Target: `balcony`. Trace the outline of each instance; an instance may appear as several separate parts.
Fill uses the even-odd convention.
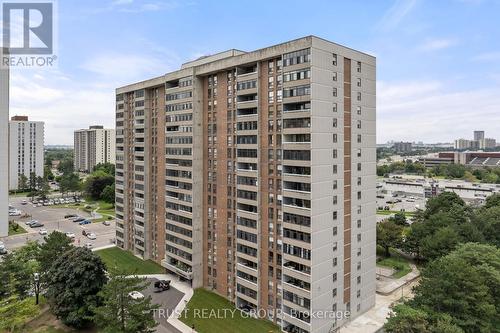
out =
[[[167,258],[162,260],[160,265],[171,271],[189,280],[192,280],[192,272],[191,267],[176,259],[167,257]]]

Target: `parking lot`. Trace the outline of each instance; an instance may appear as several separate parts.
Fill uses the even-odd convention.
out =
[[[64,218],[65,215],[74,214],[86,218],[91,218],[90,214],[77,209],[48,206],[34,207],[26,197],[9,197],[9,204],[23,213],[32,216],[27,218],[22,218],[18,216],[11,216],[10,219],[15,221],[28,232],[26,233],[2,238],[8,251],[22,246],[28,241],[37,240],[42,242],[44,236],[39,233],[40,228],[31,228],[24,223],[31,220],[36,220],[45,225],[42,228],[47,230],[47,233],[57,230],[64,233],[69,232],[74,233],[75,237],[74,242],[76,246],[88,246],[93,248],[97,248],[109,245],[114,241],[115,233],[115,222],[111,219],[109,227],[101,223],[93,223],[82,226],[68,218]],[[92,240],[82,234],[83,230],[93,233],[97,236],[95,240]],[[27,204],[22,204],[23,200],[28,200]]]

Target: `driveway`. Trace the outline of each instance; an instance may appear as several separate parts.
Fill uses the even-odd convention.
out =
[[[148,278],[147,280],[149,284],[147,289],[142,292],[146,296],[151,296],[153,303],[161,305],[159,311],[156,313],[155,318],[159,323],[157,328],[157,332],[174,333],[183,333],[177,329],[167,322],[168,317],[174,310],[182,299],[185,294],[171,286],[169,290],[164,291],[160,293],[154,293],[154,282],[157,279]]]

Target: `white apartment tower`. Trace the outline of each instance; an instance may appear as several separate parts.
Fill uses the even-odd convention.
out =
[[[28,179],[33,172],[37,176],[43,177],[44,173],[44,123],[40,121],[29,121],[27,116],[14,116],[9,123],[9,190],[15,190],[19,189],[19,179],[22,174]]]
[[[115,129],[106,129],[102,126],[97,125],[95,126],[90,126],[89,129],[81,129],[74,132],[74,167],[75,171],[87,172],[91,172],[96,165],[102,163],[115,163]]]
[[[9,177],[8,172],[8,159],[9,145],[8,130],[9,124],[8,120],[9,114],[9,71],[5,68],[0,68],[0,237],[7,236],[8,234],[8,181]],[[3,55],[1,48],[0,50],[0,55]]]
[[[376,205],[376,61],[374,57],[314,36],[310,36],[249,52],[231,50],[185,63],[179,70],[116,89],[117,164],[116,169],[116,187],[117,245],[145,258],[154,260],[171,272],[191,281],[194,287],[205,287],[225,297],[236,305],[257,311],[281,327],[284,332],[303,333],[330,333],[375,305]],[[331,318],[340,312],[350,311],[351,317]]]

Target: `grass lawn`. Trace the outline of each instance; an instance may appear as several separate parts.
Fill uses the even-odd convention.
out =
[[[377,210],[377,215],[391,215],[397,213],[399,213],[399,211],[383,210]],[[406,217],[411,217],[415,215],[415,213],[413,212],[402,212],[404,213]]]
[[[96,251],[96,252],[104,262],[110,272],[116,272],[118,267],[120,268],[120,273],[141,275],[150,274],[161,274],[165,272],[164,268],[154,262],[149,260],[147,261],[142,260],[131,253],[123,250],[117,247],[114,247]]]
[[[234,311],[235,307],[226,299],[216,294],[201,288],[195,290],[193,296],[187,305],[187,310],[179,319],[191,328],[194,323],[195,330],[200,333],[231,333],[235,332],[242,333],[265,333],[269,332],[276,333],[280,332],[280,329],[270,321],[263,319],[248,318],[248,316],[243,316],[239,310]],[[227,309],[225,319],[223,309]],[[209,313],[213,313],[212,317]],[[208,314],[205,317],[204,313]],[[233,310],[234,312],[228,311]]]
[[[26,233],[26,230],[19,225],[18,224],[17,229],[14,229],[14,227],[13,223],[9,223],[8,235],[10,236],[15,235],[22,234]]]
[[[411,272],[411,268],[408,261],[404,258],[400,257],[396,252],[392,252],[390,257],[384,258],[380,261],[376,261],[378,266],[393,268],[395,271],[392,277],[397,279],[402,277],[406,275]]]

